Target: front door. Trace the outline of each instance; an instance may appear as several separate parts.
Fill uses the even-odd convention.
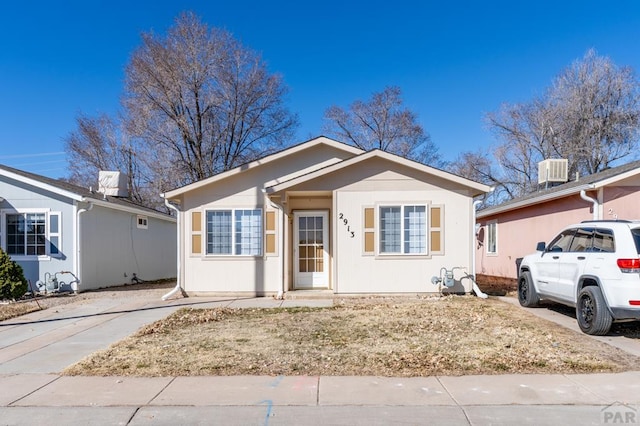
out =
[[[300,211],[294,213],[294,288],[301,289],[328,288],[329,284],[328,263],[328,211]]]

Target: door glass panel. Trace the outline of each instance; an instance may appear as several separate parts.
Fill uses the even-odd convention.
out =
[[[299,229],[298,253],[299,257],[299,272],[324,272],[324,263],[323,265],[324,253],[323,228],[324,225],[322,217],[300,217],[298,221]]]

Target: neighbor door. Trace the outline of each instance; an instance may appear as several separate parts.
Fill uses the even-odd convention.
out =
[[[328,211],[300,211],[294,213],[294,289],[312,289],[329,287],[328,240]]]

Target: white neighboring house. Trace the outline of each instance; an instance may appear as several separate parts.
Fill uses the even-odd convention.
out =
[[[178,285],[188,293],[232,293],[282,296],[285,292],[301,290],[323,290],[341,294],[356,293],[437,293],[441,288],[430,279],[440,274],[442,268],[460,267],[472,275],[474,222],[473,197],[488,191],[490,187],[380,150],[364,151],[324,137],[319,137],[274,154],[164,194],[165,199],[178,209],[179,247]],[[454,292],[470,292],[472,283],[461,279],[463,273],[462,269],[457,272]]]
[[[152,280],[176,277],[176,219],[167,214],[140,206],[124,198],[110,196],[61,181],[0,165],[0,248],[4,251],[23,268],[25,276],[31,283],[31,289],[36,290],[36,282],[46,283],[45,279],[54,277],[61,271],[72,272],[79,280],[60,289],[81,291],[131,283],[134,275],[141,280]],[[67,283],[74,281],[72,274],[59,274],[56,278]]]

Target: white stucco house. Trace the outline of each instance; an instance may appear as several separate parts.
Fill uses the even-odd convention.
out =
[[[364,151],[325,137],[318,137],[282,151],[164,194],[165,199],[178,211],[178,286],[188,294],[223,293],[282,296],[287,292],[303,290],[322,290],[338,294],[387,293],[435,293],[441,290],[430,279],[440,274],[441,268],[462,267],[456,279],[455,292],[470,292],[472,283],[460,279],[465,270],[472,274],[474,224],[473,197],[489,190],[487,186],[380,150]]]
[[[47,290],[81,291],[130,283],[134,275],[141,280],[152,280],[176,277],[176,219],[167,214],[140,206],[124,198],[111,196],[54,179],[0,165],[0,248],[23,268],[25,276],[31,283],[31,290],[44,291],[54,277],[66,283],[65,288],[48,288]]]

